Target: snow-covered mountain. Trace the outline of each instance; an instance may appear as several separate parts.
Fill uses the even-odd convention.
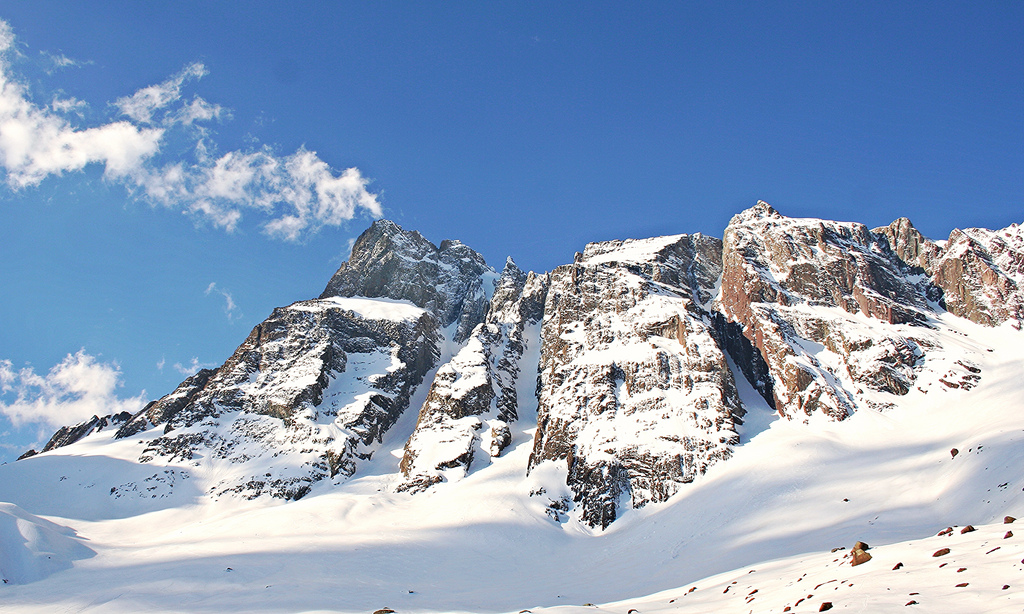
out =
[[[320,297],[273,310],[220,368],[200,371],[135,415],[110,415],[60,429],[43,450],[0,468],[1,599],[24,611],[100,603],[101,610],[367,610],[389,605],[419,611],[496,611],[608,601],[607,610],[655,608],[655,593],[771,559],[820,561],[812,555],[862,539],[899,553],[899,543],[931,536],[945,525],[995,522],[1007,514],[1024,515],[1024,369],[1024,231],[955,230],[946,242],[928,241],[904,217],[874,231],[856,223],[787,218],[762,201],[732,219],[721,240],[697,234],[589,244],[572,262],[542,274],[521,271],[509,257],[501,274],[458,240],[436,244],[387,220],[376,221],[362,236]],[[775,562],[759,597],[740,605],[690,595],[671,606],[738,611],[819,611],[820,599],[786,600],[799,563]],[[922,586],[945,576],[921,573]],[[870,561],[855,573],[873,574]]]

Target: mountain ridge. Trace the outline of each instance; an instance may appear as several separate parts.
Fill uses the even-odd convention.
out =
[[[406,410],[419,414],[402,456],[400,492],[419,492],[484,466],[510,445],[525,377],[536,377],[537,426],[526,474],[545,462],[565,463],[571,500],[551,501],[547,512],[556,518],[571,507],[585,524],[606,529],[622,512],[666,499],[732,452],[745,411],[733,378],[743,377],[781,417],[806,419],[818,413],[839,421],[864,408],[884,410],[909,391],[929,362],[931,318],[943,309],[986,326],[1024,323],[1024,235],[1016,224],[1000,231],[955,230],[944,246],[923,237],[905,217],[871,231],[861,224],[785,217],[763,200],[732,218],[722,240],[698,234],[589,243],[573,262],[543,274],[521,271],[509,257],[500,276],[476,252],[454,239],[435,244],[389,220],[377,220],[362,234],[319,298],[274,310],[220,368],[200,371],[134,416],[104,417],[59,430],[44,450],[71,444],[117,421],[117,438],[133,437],[159,426],[165,431],[145,444],[138,462],[203,460],[229,468],[208,494],[301,498],[318,481],[351,478]],[[983,375],[966,354],[951,362],[944,385],[970,388]],[[410,397],[421,384],[429,390],[422,407],[409,407]],[[538,354],[538,365],[520,363],[530,347]],[[453,347],[451,361],[438,363],[445,345]]]
[[[0,573],[5,606],[24,612],[80,609],[86,602],[103,611],[373,611],[560,612],[647,610],[812,611],[870,604],[874,611],[904,611],[908,601],[949,612],[1019,611],[1019,544],[994,524],[1024,507],[1024,424],[1020,377],[1024,337],[1014,311],[1017,225],[998,231],[960,231],[968,241],[929,242],[904,219],[872,231],[854,223],[788,218],[761,204],[737,217],[720,239],[697,234],[590,243],[569,263],[544,274],[523,271],[509,258],[500,274],[452,241],[443,249],[386,220],[373,225],[340,283],[323,296],[275,309],[221,367],[196,373],[136,415],[102,417],[58,430],[48,451],[0,467]],[[871,543],[873,558],[855,568],[837,550],[859,542]],[[939,561],[923,550],[943,539],[953,553]],[[980,530],[952,539],[943,528],[969,522]],[[368,286],[379,267],[393,267]],[[399,247],[375,252],[381,240]]]

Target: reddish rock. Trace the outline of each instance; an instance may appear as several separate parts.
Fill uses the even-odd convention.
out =
[[[893,334],[883,326],[873,327],[854,338],[843,333],[846,320],[841,312],[862,315],[890,324],[921,322],[931,310],[919,288],[908,280],[907,267],[890,248],[886,240],[860,224],[785,217],[761,200],[755,206],[733,217],[724,233],[720,303],[729,320],[743,325],[743,334],[762,353],[773,382],[774,408],[783,416],[790,418],[822,413],[836,420],[844,419],[860,405],[873,406],[864,396],[866,389],[898,395],[907,394],[914,380],[913,367],[925,352],[914,340]],[[803,346],[808,342],[819,344],[847,360],[855,386],[847,388]],[[813,315],[797,308],[802,305],[836,307],[841,311],[834,316]]]
[[[974,525],[968,525],[961,529],[960,533],[963,534],[976,531],[976,529],[972,526]]]
[[[907,603],[904,605],[908,606],[915,605],[919,603],[915,600],[912,600]]]
[[[820,606],[818,611],[821,612],[827,611],[832,609],[833,606],[832,602],[823,602]]]
[[[901,569],[904,566],[902,562],[898,562],[893,568],[894,571],[897,570]]]
[[[948,527],[940,532],[936,535],[941,536],[948,535],[952,533],[953,529],[952,527]]]
[[[966,582],[964,582],[956,585],[954,585],[958,588],[966,587],[970,584]]]
[[[863,550],[858,548],[853,550],[851,554],[851,566],[857,566],[867,562],[873,557],[870,554]]]
[[[951,458],[955,458],[959,453],[959,451],[957,448],[953,448],[950,450],[951,456]]]
[[[933,285],[929,298],[940,301],[949,312],[981,324],[994,326],[1008,320],[1020,323],[1024,320],[1024,286],[1021,282],[1024,275],[1024,228],[1015,224],[997,231],[975,228],[961,230],[954,229],[943,247],[920,234],[906,218],[900,218],[888,226],[874,229],[874,233],[885,237],[895,255],[913,270],[927,274]]]
[[[1024,318],[1024,296],[1019,281],[1024,270],[1024,258],[1021,253],[1021,246],[1024,236],[1020,228],[1015,225],[999,231],[976,229],[953,230],[941,257],[934,263],[931,273],[934,284],[943,290],[942,302],[949,312],[987,326],[995,326],[1007,320],[1021,322]]]
[[[938,557],[946,555],[950,553],[950,549],[948,548],[943,548],[938,550],[931,556],[936,557]]]
[[[1007,531],[1004,536],[1004,539],[1007,539],[1013,536],[1013,532],[1011,531]]]
[[[1005,516],[1004,519],[1004,524],[1010,524],[1014,522],[1015,522],[1016,518],[1011,516]]]

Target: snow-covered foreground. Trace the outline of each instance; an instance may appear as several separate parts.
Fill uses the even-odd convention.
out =
[[[1024,533],[1019,521],[1016,525],[1001,523],[972,527],[948,527],[950,532],[925,539],[901,542],[869,549],[870,561],[851,567],[848,551],[839,551],[803,555],[762,563],[700,580],[691,585],[640,598],[593,606],[561,606],[532,609],[534,613],[571,613],[634,612],[649,614],[671,612],[757,612],[761,613],[838,611],[875,613],[916,611],[933,612],[1020,612],[1024,607],[1024,538],[1012,532]]]
[[[883,413],[863,410],[843,422],[770,420],[769,410],[747,389],[742,396],[751,411],[737,453],[664,503],[629,511],[602,533],[569,520],[553,521],[546,505],[566,494],[564,469],[547,462],[524,476],[531,444],[531,416],[523,410],[511,448],[489,465],[418,495],[394,494],[398,463],[416,416],[409,411],[387,437],[380,452],[354,478],[335,486],[325,479],[300,501],[208,499],[205,486],[220,479],[190,464],[159,466],[136,463],[141,444],[135,439],[112,441],[105,431],[71,446],[0,468],[0,525],[0,569],[9,583],[0,587],[0,611],[366,612],[386,607],[399,611],[693,611],[818,611],[825,600],[837,609],[879,613],[916,600],[921,610],[949,612],[1020,611],[1024,593],[1023,534],[1004,539],[1003,516],[1024,516],[1024,334],[1007,326],[991,329],[943,315],[941,336],[951,364],[966,353],[981,369],[979,386],[967,391],[941,385],[943,355],[929,354],[935,363],[896,408]],[[871,545],[872,560],[853,569],[841,558],[858,539]],[[977,525],[977,532],[934,537],[943,527]],[[952,550],[945,558],[930,555],[941,546]],[[134,496],[112,497],[111,488]],[[423,401],[422,386],[411,406]]]

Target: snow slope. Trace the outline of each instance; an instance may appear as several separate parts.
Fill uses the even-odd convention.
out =
[[[16,505],[8,503],[0,503],[0,578],[3,584],[22,584],[37,581],[59,571],[72,567],[73,561],[93,556],[93,551],[76,539],[72,530],[27,513]]]
[[[0,585],[0,611],[193,612],[237,611],[280,612],[312,611],[365,612],[388,606],[400,612],[600,611],[668,611],[670,598],[672,611],[779,611],[806,593],[816,595],[791,611],[817,611],[827,594],[838,609],[877,613],[915,599],[928,612],[1020,611],[1024,582],[1018,538],[1001,539],[1003,515],[1024,516],[1024,380],[1024,334],[1010,326],[988,328],[942,314],[933,332],[950,358],[933,352],[914,389],[887,411],[861,410],[846,420],[772,421],[765,408],[752,410],[732,459],[714,466],[667,501],[628,511],[603,533],[578,523],[570,513],[555,520],[546,511],[566,491],[564,466],[545,462],[525,478],[531,432],[517,431],[510,448],[488,466],[414,496],[393,491],[401,479],[397,464],[416,417],[404,414],[365,469],[340,486],[321,481],[300,501],[201,497],[213,477],[190,463],[138,465],[139,443],[102,432],[67,447],[0,468],[0,500],[16,506],[3,506],[6,536],[10,514],[56,531],[67,554],[80,544],[96,556],[66,555],[71,568],[28,583]],[[967,353],[980,370],[980,381],[969,390],[941,385],[942,366]],[[852,546],[859,539],[872,545],[873,560],[856,568],[841,566],[831,548]],[[969,568],[958,574],[928,559],[942,543],[950,546],[949,565]],[[977,533],[929,538],[946,526],[978,525]],[[149,497],[110,497],[127,480]],[[4,573],[8,571],[10,538],[4,536]],[[422,404],[425,386],[419,387],[410,405]],[[959,590],[950,582],[961,579],[970,585]]]

